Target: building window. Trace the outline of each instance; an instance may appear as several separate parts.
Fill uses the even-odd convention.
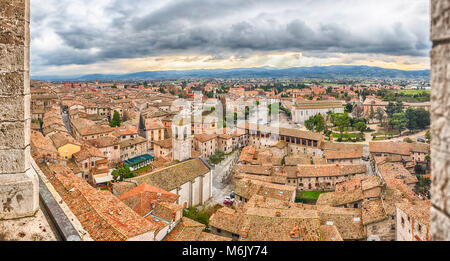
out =
[[[217,228],[217,233],[221,233],[223,231],[221,229]]]
[[[377,230],[377,226],[373,226],[372,228],[372,232],[373,230],[374,232]]]

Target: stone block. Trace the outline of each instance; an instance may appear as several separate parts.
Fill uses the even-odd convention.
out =
[[[24,149],[16,149],[0,150],[0,176],[4,174],[18,173],[22,173],[26,171],[30,168],[31,164],[30,159],[31,161],[30,146]]]
[[[0,0],[0,18],[19,19],[25,19],[27,14],[26,9],[29,5],[29,0]]]
[[[11,73],[0,73],[0,96],[10,96],[25,95],[30,94],[30,87],[29,72],[13,72]]]
[[[5,72],[12,72],[29,71],[29,51],[28,47],[24,46],[20,46],[0,44],[0,71]]]
[[[450,39],[450,1],[446,0],[431,0],[431,22],[432,26],[431,31],[431,40],[436,41]]]
[[[450,208],[450,199],[449,201],[450,193],[450,162],[448,159],[450,158],[450,154],[444,153],[439,151],[435,148],[432,148],[431,159],[432,157],[432,177],[431,198],[432,204],[445,211],[449,212]],[[443,142],[448,144],[448,140]]]
[[[30,130],[31,120],[29,120],[14,122],[0,122],[0,150],[15,149],[23,149],[27,147],[30,143]]]
[[[28,22],[23,20],[11,19],[0,18],[0,44],[19,45],[30,45],[25,43],[27,43],[26,31],[27,33],[26,27],[29,27]]]
[[[9,219],[33,216],[37,211],[39,207],[39,181],[34,169],[30,169],[25,172],[20,174],[4,174],[0,175],[0,219]]]
[[[22,96],[2,97],[0,95],[0,119],[3,121],[22,121],[26,119],[30,118],[30,95],[20,95]]]
[[[450,82],[450,66],[447,64],[450,59],[450,45],[446,44],[442,44],[434,47],[431,53],[431,62],[432,66],[431,73],[431,83],[433,87],[431,94],[431,99],[438,102],[431,102],[431,110],[433,115],[449,117],[450,99],[450,91],[447,87]]]
[[[430,221],[431,224],[430,233],[433,241],[450,241],[450,219],[447,214],[445,214],[441,212],[437,209],[433,207],[431,208]]]

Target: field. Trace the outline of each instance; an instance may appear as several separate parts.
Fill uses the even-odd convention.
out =
[[[412,90],[401,90],[397,92],[400,93],[401,93],[405,95],[414,95],[419,94],[426,93],[430,94],[432,92],[429,90],[416,90],[410,89]]]

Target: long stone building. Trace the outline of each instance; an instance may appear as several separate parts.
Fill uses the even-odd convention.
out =
[[[308,131],[303,131],[294,129],[280,128],[274,128],[261,125],[251,124],[246,124],[237,127],[245,130],[249,137],[249,145],[252,145],[259,149],[261,148],[274,146],[281,141],[287,144],[289,153],[302,152],[320,156],[323,154],[321,147],[324,137],[320,134]]]
[[[292,121],[298,124],[304,125],[305,121],[309,119],[312,116],[314,116],[320,113],[322,116],[326,117],[327,113],[330,111],[334,113],[344,113],[344,109],[343,105],[341,101],[311,101],[307,100],[309,101],[304,101],[298,102],[293,106],[292,113]]]

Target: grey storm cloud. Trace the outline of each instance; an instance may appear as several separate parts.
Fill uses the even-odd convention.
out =
[[[427,56],[431,47],[429,40],[427,9],[423,10],[427,0],[417,1],[418,6],[410,9],[410,14],[403,10],[400,18],[396,19],[397,15],[394,9],[378,22],[376,18],[362,26],[358,20],[366,14],[373,11],[360,0],[269,1],[263,0],[222,0],[179,0],[155,1],[134,0],[130,1],[117,0],[113,1],[103,0],[98,2],[102,5],[100,12],[83,16],[82,8],[89,8],[87,0],[40,0],[38,4],[32,0],[32,66],[88,64],[111,59],[130,58],[184,54],[210,55],[214,57],[247,56],[255,52],[288,51],[298,51],[312,57],[329,57],[337,53],[383,54],[397,56],[404,55],[422,57]],[[81,8],[79,14],[74,14],[74,4]],[[346,5],[351,12],[337,11]],[[397,0],[410,7],[412,1]],[[54,43],[48,39],[50,34],[58,40]],[[45,8],[56,4],[56,8]],[[323,13],[323,8],[328,9],[327,13]],[[349,17],[357,13],[356,18]]]

